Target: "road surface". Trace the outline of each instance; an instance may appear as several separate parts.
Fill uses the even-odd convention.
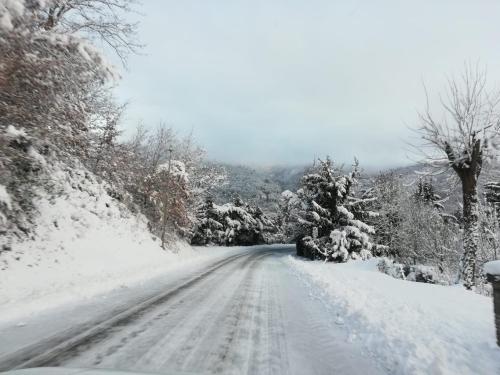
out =
[[[46,366],[58,366],[84,368],[101,368],[140,371],[164,374],[176,373],[209,374],[383,374],[382,370],[376,366],[373,360],[347,339],[347,334],[320,298],[315,298],[308,285],[295,274],[286,261],[293,248],[260,246],[216,262],[209,268],[157,290],[146,298],[131,305],[114,306],[112,311],[94,318],[91,311],[83,309],[87,318],[84,323],[51,333],[49,337],[41,336],[29,345],[0,353],[0,369]],[[16,332],[11,330],[1,333],[5,341]]]

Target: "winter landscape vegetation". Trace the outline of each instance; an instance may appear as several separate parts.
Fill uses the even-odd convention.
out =
[[[500,349],[496,342],[491,273],[499,273],[500,245],[500,83],[492,79],[491,64],[500,65],[499,55],[484,58],[478,45],[474,55],[453,55],[456,64],[448,68],[431,47],[432,81],[421,84],[424,71],[415,71],[419,100],[413,103],[394,102],[410,114],[410,125],[398,119],[396,128],[408,130],[404,139],[376,116],[364,125],[295,125],[295,114],[315,112],[309,119],[318,122],[325,108],[305,106],[306,100],[321,102],[322,85],[341,87],[339,113],[362,112],[372,117],[380,97],[391,96],[393,85],[403,72],[387,68],[385,83],[376,89],[374,103],[361,108],[341,98],[350,96],[350,84],[363,91],[348,65],[332,63],[328,69],[339,70],[343,78],[333,83],[304,67],[311,61],[288,63],[300,72],[292,75],[301,94],[285,104],[284,64],[264,75],[272,84],[257,87],[256,74],[240,72],[249,66],[229,68],[218,54],[230,49],[235,61],[251,60],[256,73],[265,60],[251,59],[252,43],[243,36],[260,41],[258,51],[289,59],[288,52],[307,56],[307,27],[325,24],[336,30],[329,6],[321,1],[304,4],[210,1],[165,2],[122,0],[0,0],[0,371],[44,367],[48,373],[67,374],[94,368],[158,373],[305,374],[500,374]],[[456,22],[470,38],[449,44],[462,51],[484,36],[469,30],[480,23],[493,43],[500,34],[498,5],[486,1],[420,5],[432,31],[435,16],[453,12]],[[162,68],[173,84],[160,89],[146,85],[150,98],[127,100],[126,82],[134,82],[134,61],[149,60],[146,71]],[[267,122],[252,133],[233,116],[253,119],[265,99],[274,102],[273,111],[261,116],[271,122],[286,117],[286,130]],[[348,21],[376,17],[372,6],[362,1],[356,6],[336,4],[336,16]],[[226,75],[245,95],[258,92],[254,103],[239,103],[224,81],[209,90],[205,85]],[[340,43],[337,50],[376,70],[378,61],[369,66],[361,52],[373,48],[360,42],[360,47]],[[168,52],[157,58],[142,38],[151,22],[156,45]],[[398,3],[385,17],[403,29],[398,18],[412,13]],[[208,49],[193,42],[206,33],[217,41]],[[165,98],[166,113],[154,120],[157,98]],[[213,103],[220,99],[225,110],[214,121]],[[204,100],[182,101],[192,89]],[[273,95],[272,86],[284,85],[278,100]],[[382,143],[394,133],[399,145]],[[405,27],[421,25],[410,16]],[[229,120],[230,126],[215,124]]]

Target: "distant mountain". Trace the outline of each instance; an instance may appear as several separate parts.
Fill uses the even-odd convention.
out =
[[[221,204],[232,200],[236,195],[240,196],[243,200],[260,206],[267,214],[275,214],[277,211],[281,192],[285,190],[297,190],[300,178],[303,174],[305,167],[301,166],[285,167],[287,166],[273,167],[258,167],[254,168],[247,166],[218,163],[218,165],[223,167],[226,171],[227,175],[227,182],[215,191],[214,198],[217,203]]]

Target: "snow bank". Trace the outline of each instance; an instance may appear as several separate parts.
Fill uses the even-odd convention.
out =
[[[399,279],[410,281],[437,284],[447,284],[446,280],[441,280],[435,268],[431,266],[419,265],[404,265],[400,263],[396,263],[393,259],[385,258],[379,258],[379,262],[377,264],[377,269],[382,272],[392,277]]]
[[[93,176],[83,169],[76,169],[61,164],[49,166],[54,191],[50,194],[40,190],[36,205],[38,213],[33,238],[25,241],[14,241],[8,245],[12,250],[0,253],[0,320],[7,320],[61,305],[69,302],[81,300],[120,287],[129,286],[169,271],[180,263],[198,256],[198,252],[185,244],[178,243],[175,249],[166,251],[161,248],[159,241],[149,233],[145,217],[133,215],[124,205],[110,197],[106,191],[107,185],[97,182]],[[2,193],[0,184],[0,201],[8,203],[8,196]]]
[[[368,353],[381,363],[392,374],[500,374],[500,350],[496,345],[492,303],[491,299],[465,290],[459,287],[453,287],[410,282],[396,279],[377,271],[377,259],[366,261],[354,261],[343,264],[335,264],[300,260],[290,256],[289,262],[303,281],[311,285],[312,289],[341,320],[348,331],[350,340],[360,342]]]

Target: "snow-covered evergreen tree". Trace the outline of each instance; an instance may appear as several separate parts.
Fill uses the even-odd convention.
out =
[[[343,262],[349,259],[365,259],[370,257],[373,244],[370,236],[374,234],[373,227],[365,223],[362,219],[375,215],[367,210],[368,203],[374,201],[372,197],[356,197],[357,176],[359,176],[358,163],[356,162],[351,172],[347,174],[335,169],[332,161],[328,157],[325,161],[320,160],[317,166],[309,173],[303,176],[301,188],[296,193],[305,206],[305,210],[297,222],[300,226],[296,244],[298,255],[308,257],[312,259],[322,259],[330,261]]]
[[[303,213],[305,209],[305,204],[301,200],[297,194],[289,190],[286,190],[281,193],[281,198],[279,204],[279,226],[283,242],[288,243],[295,243],[300,232],[300,224],[298,223],[298,219]]]
[[[436,209],[440,210],[444,208],[441,201],[441,196],[436,193],[434,186],[431,179],[420,178],[417,182],[417,187],[414,193],[414,199],[415,199],[421,202],[433,205]]]
[[[252,206],[244,202],[237,196],[232,203],[228,203],[221,205],[217,205],[210,199],[200,206],[197,215],[197,222],[191,242],[196,245],[202,245],[213,244],[230,246],[231,245],[252,245],[266,243],[271,241],[272,234],[277,231],[273,221],[265,215],[259,207]]]
[[[401,197],[404,193],[404,188],[401,179],[392,172],[382,173],[375,177],[372,183],[372,193],[378,198],[374,203],[375,209],[379,215],[372,223],[375,229],[375,233],[374,237],[376,244],[373,250],[374,255],[381,256],[396,256],[398,247],[397,238],[397,231],[401,222],[400,203]]]

